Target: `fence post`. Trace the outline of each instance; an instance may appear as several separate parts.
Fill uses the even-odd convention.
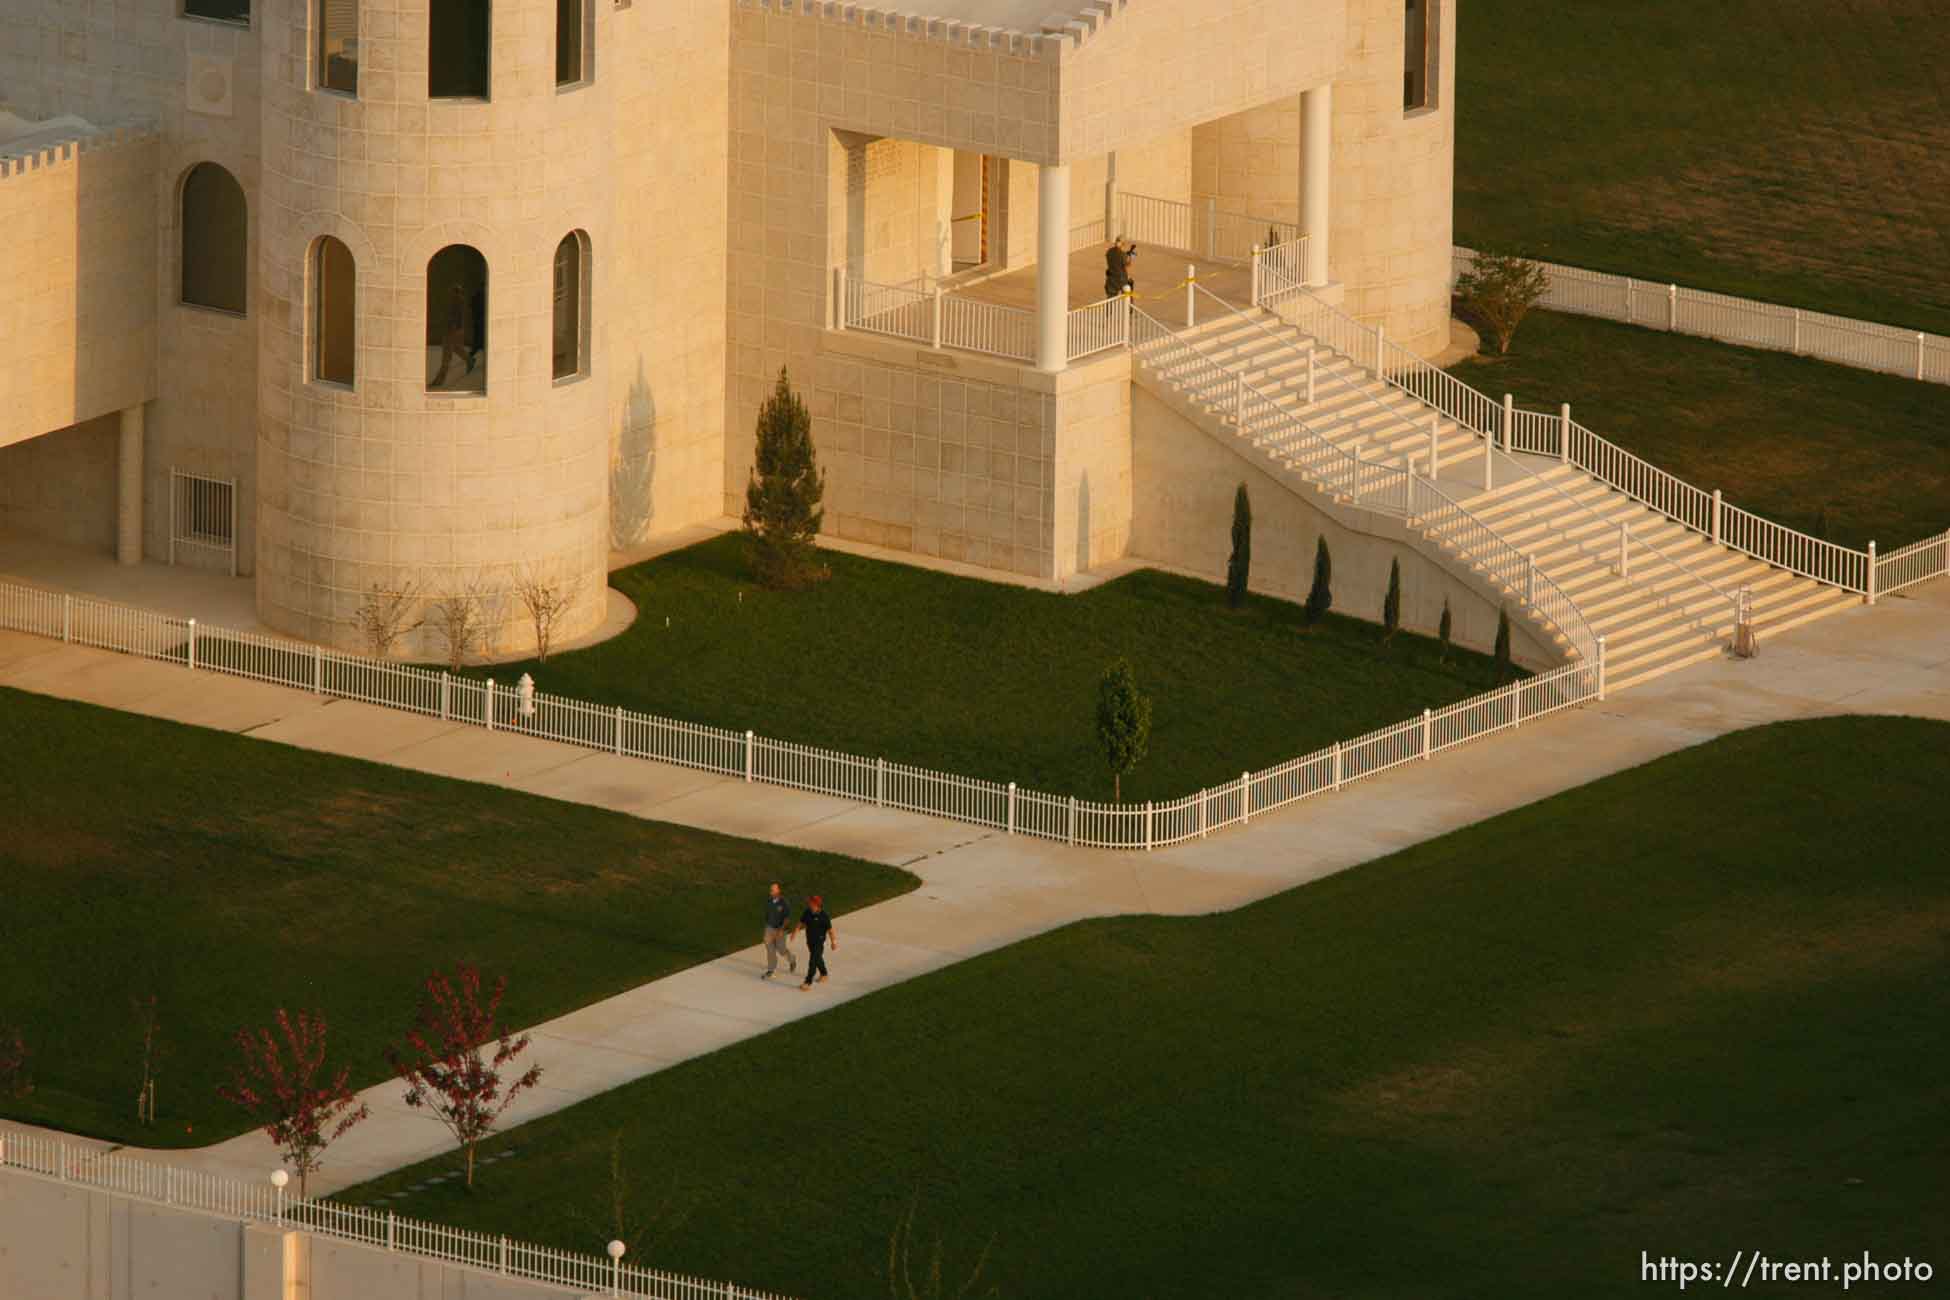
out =
[[[1207,217],[1208,231],[1207,250],[1208,260],[1217,260],[1217,206],[1216,197],[1209,196],[1207,204]]]
[[[932,348],[939,350],[942,345],[943,293],[938,284],[933,287],[931,303],[931,329],[930,340]]]
[[[1077,800],[1075,796],[1070,796],[1068,803],[1067,832],[1067,842],[1073,846],[1076,842],[1076,824]]]
[[[1926,335],[1922,332],[1917,332],[1916,337],[1917,351],[1915,377],[1918,382],[1923,381],[1925,372],[1925,353]]]
[[[486,729],[491,732],[494,728],[495,716],[495,683],[491,677],[486,680],[485,689],[485,701],[484,716]]]
[[[1434,481],[1439,475],[1439,436],[1440,416],[1439,412],[1432,412],[1430,421],[1429,442],[1429,478]]]
[[[1261,269],[1260,263],[1261,251],[1261,246],[1256,243],[1252,246],[1251,263],[1249,305],[1256,308],[1259,304],[1261,293],[1260,285]]]
[[[1714,544],[1720,544],[1722,535],[1722,517],[1723,505],[1722,490],[1715,489],[1712,495],[1712,517],[1711,538]]]
[[[313,688],[314,694],[322,696],[322,648],[314,644],[313,653]],[[445,715],[444,706],[444,691],[443,694],[443,719]]]
[[[1606,640],[1605,635],[1601,634],[1596,639],[1597,657],[1597,696],[1600,702],[1605,701],[1606,689],[1606,656],[1605,652]]]
[[[1677,297],[1678,287],[1675,283],[1668,285],[1667,300],[1667,317],[1666,328],[1669,332],[1676,331],[1677,311]]]
[[[385,1247],[388,1251],[396,1251],[396,1212],[390,1209],[387,1212]]]
[[[834,269],[834,329],[842,333],[847,327],[846,284],[846,271],[844,265],[836,265]]]
[[[1621,578],[1629,578],[1629,524],[1621,523],[1619,527],[1618,542],[1618,573]]]
[[[1495,434],[1493,430],[1484,434],[1483,473],[1485,492],[1493,490],[1494,482],[1493,462],[1492,458],[1495,444]]]
[[[1242,771],[1240,779],[1241,793],[1242,824],[1250,824],[1250,781],[1248,772]]]
[[[754,780],[754,759],[755,737],[752,730],[748,729],[745,734],[744,779],[748,784]]]
[[[1432,712],[1431,708],[1425,708],[1422,716],[1421,739],[1422,758],[1426,762],[1431,756],[1432,724]]]
[[[1566,402],[1560,406],[1560,462],[1569,462],[1570,456],[1572,427],[1571,408],[1570,403]]]
[[[1868,605],[1874,605],[1877,599],[1876,580],[1876,543],[1872,539],[1867,545],[1867,571],[1866,592]]]
[[[505,1234],[500,1237],[499,1244],[499,1254],[498,1269],[499,1273],[506,1275],[508,1271],[508,1239]]]
[[[1016,822],[1017,784],[1012,780],[1008,785],[1005,833],[1012,835],[1015,833]]]
[[[1198,833],[1200,839],[1205,838],[1207,833],[1207,803],[1208,789],[1203,787],[1199,793],[1199,810]]]
[[[1197,283],[1197,269],[1195,264],[1187,263],[1186,294],[1186,325],[1188,329],[1195,324],[1195,298]]]
[[[1626,304],[1625,323],[1635,323],[1635,280],[1627,276],[1625,281],[1626,289]]]
[[[623,756],[625,750],[624,735],[624,711],[622,706],[618,705],[614,709],[615,728],[615,736],[614,755]]]
[[[441,675],[440,690],[440,717],[443,722],[449,720],[451,715],[451,677],[449,671],[443,670]]]
[[[1514,428],[1514,399],[1511,393],[1506,392],[1503,397],[1501,427],[1502,448],[1507,452],[1514,450],[1513,436]]]
[[[1147,800],[1144,806],[1144,849],[1149,852],[1153,846],[1153,801]]]
[[[66,643],[72,641],[72,596],[64,594],[62,610],[62,641]]]
[[[1791,352],[1797,356],[1802,352],[1802,330],[1803,326],[1802,311],[1796,307],[1793,311],[1793,330]]]
[[[1235,427],[1242,435],[1245,431],[1245,423],[1244,414],[1246,386],[1243,370],[1234,373],[1234,419]]]
[[[1335,741],[1332,748],[1332,786],[1335,791],[1339,791],[1343,781],[1343,754],[1341,742]]]
[[[193,617],[187,620],[188,637],[187,652],[187,667],[193,671],[196,667],[196,621]]]
[[[1307,384],[1306,389],[1308,406],[1314,404],[1316,400],[1316,354],[1312,341],[1309,339],[1307,357]]]
[[[1526,589],[1526,604],[1534,608],[1536,603],[1535,598],[1535,582],[1537,570],[1534,554],[1526,555],[1527,566]]]
[[[1412,509],[1412,489],[1415,472],[1412,458],[1405,454],[1403,458],[1402,501],[1402,515],[1406,521],[1410,516]]]
[[[876,761],[875,788],[875,806],[884,806],[885,762],[884,757],[878,757]]]
[[[1375,360],[1374,373],[1377,378],[1385,378],[1384,370],[1385,324],[1378,323],[1375,330]]]

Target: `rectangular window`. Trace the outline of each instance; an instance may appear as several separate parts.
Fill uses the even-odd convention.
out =
[[[590,34],[587,27],[593,12],[586,0],[557,0],[556,45],[556,84],[560,87],[578,85],[590,79],[587,69],[587,46]]]
[[[248,25],[250,20],[250,0],[183,0],[182,15],[187,16]]]
[[[459,98],[488,99],[490,93],[491,7],[488,0],[429,0],[429,68],[428,91],[430,98]]]
[[[1404,101],[1405,111],[1427,108],[1431,103],[1429,81],[1431,47],[1430,32],[1430,11],[1435,0],[1405,0]]]
[[[358,11],[360,0],[317,0],[317,86],[321,89],[356,95],[358,71]]]

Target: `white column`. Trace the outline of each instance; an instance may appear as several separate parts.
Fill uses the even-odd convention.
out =
[[[1329,251],[1332,91],[1331,83],[1305,92],[1301,95],[1302,141],[1301,231],[1307,238],[1305,278],[1309,285],[1325,284],[1329,277]]]
[[[144,407],[139,404],[120,411],[120,438],[118,464],[118,510],[117,561],[124,565],[139,565],[143,551],[144,429]]]
[[[1065,163],[1039,167],[1037,299],[1036,309],[1038,333],[1037,366],[1043,371],[1061,371],[1067,365],[1067,324],[1069,292],[1069,262],[1068,241],[1070,197],[1070,167]]]

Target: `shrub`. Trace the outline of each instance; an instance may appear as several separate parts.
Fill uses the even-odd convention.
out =
[[[1251,554],[1251,539],[1252,517],[1247,486],[1242,481],[1236,492],[1231,536],[1232,549],[1227,568],[1227,599],[1230,607],[1237,608],[1244,602],[1247,593]]]
[[[1449,600],[1445,597],[1438,628],[1439,654],[1442,662],[1447,663],[1450,659],[1452,648],[1452,617]]]
[[[825,479],[817,466],[809,412],[790,384],[787,373],[782,367],[772,396],[762,406],[756,426],[755,462],[749,477],[743,526],[750,539],[751,560],[755,576],[767,586],[800,587],[825,576],[825,570],[814,560],[812,542],[822,526]]]
[[[1304,622],[1311,629],[1332,606],[1331,584],[1332,570],[1331,555],[1324,535],[1318,538],[1312,584],[1304,606]]]
[[[1151,701],[1139,691],[1131,664],[1121,657],[1107,667],[1100,681],[1096,718],[1097,736],[1113,776],[1113,799],[1121,801],[1121,776],[1133,770],[1146,753],[1152,713]]]
[[[1516,256],[1478,252],[1470,269],[1458,277],[1454,293],[1469,313],[1495,334],[1498,354],[1507,354],[1510,342],[1520,323],[1548,291],[1548,276],[1541,266]]]
[[[1384,641],[1390,640],[1398,633],[1400,626],[1401,590],[1399,559],[1391,559],[1391,567],[1388,585],[1383,604]]]

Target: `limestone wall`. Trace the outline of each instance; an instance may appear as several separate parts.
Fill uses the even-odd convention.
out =
[[[1055,402],[1056,427],[1050,509],[1053,519],[1054,567],[1049,576],[1061,579],[1124,556],[1133,528],[1132,395],[1130,356],[1121,350],[1073,367],[1059,381]]]
[[[1434,636],[1446,597],[1451,607],[1455,642],[1488,653],[1494,645],[1499,609],[1486,590],[1424,551],[1396,518],[1347,509],[1324,510],[1316,497],[1298,494],[1142,388],[1134,388],[1132,403],[1132,523],[1129,551],[1132,556],[1222,582],[1230,550],[1230,531],[1237,486],[1246,483],[1254,515],[1250,589],[1289,600],[1304,600],[1310,586],[1317,540],[1325,534],[1333,560],[1334,611],[1379,622],[1392,559],[1401,561],[1403,627]],[[1555,666],[1562,658],[1547,647],[1518,608],[1511,608],[1513,657],[1528,668]]]
[[[98,551],[113,552],[117,535],[118,416],[113,414],[0,448],[0,531],[16,531]]]
[[[156,222],[157,137],[147,133],[86,139],[0,163],[0,335],[0,448],[137,404],[156,396],[156,274],[152,240]]]

